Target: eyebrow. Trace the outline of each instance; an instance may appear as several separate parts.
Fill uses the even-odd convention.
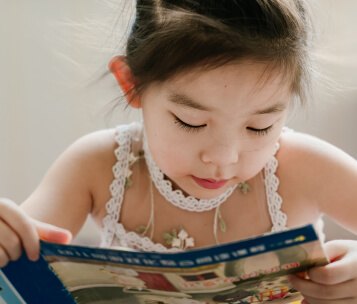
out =
[[[183,106],[188,108],[192,108],[204,111],[211,111],[212,109],[197,102],[192,99],[186,95],[177,93],[171,93],[168,98],[169,101],[177,105]],[[284,103],[277,103],[264,109],[261,109],[253,112],[252,115],[259,115],[280,112],[284,111],[286,108],[286,104]]]
[[[253,115],[265,114],[269,114],[274,113],[281,112],[285,110],[287,105],[284,103],[278,103],[264,109],[258,110],[254,112],[253,111]]]
[[[171,93],[168,98],[171,102],[184,107],[192,108],[204,111],[210,111],[211,109],[195,101],[186,95],[182,94],[175,93]]]

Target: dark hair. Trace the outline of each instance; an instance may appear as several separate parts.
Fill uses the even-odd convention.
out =
[[[165,81],[181,72],[195,67],[206,68],[212,68],[244,59],[252,59],[267,63],[269,67],[281,69],[291,80],[291,87],[293,92],[303,103],[306,99],[310,81],[310,64],[309,55],[311,22],[305,1],[301,0],[137,0],[136,17],[128,40],[126,52],[127,63],[131,69],[136,83],[136,92],[139,93],[152,83]]]

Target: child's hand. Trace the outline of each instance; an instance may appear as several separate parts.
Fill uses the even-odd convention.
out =
[[[39,239],[41,239],[52,242],[63,243],[68,243],[71,239],[71,233],[67,230],[32,219],[17,205],[13,202],[7,199],[0,199],[0,267],[4,267],[10,260],[13,261],[19,259],[24,248],[29,259],[34,261],[38,259],[39,255]]]
[[[322,303],[335,304],[357,304],[357,241],[337,240],[326,243],[326,253],[332,262],[326,266],[314,268],[307,272],[310,280],[302,279],[296,276],[291,276],[291,281],[295,288],[299,290],[303,295],[305,299],[302,303],[305,304],[318,304]]]

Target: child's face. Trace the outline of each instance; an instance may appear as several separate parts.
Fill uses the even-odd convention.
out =
[[[186,193],[198,198],[212,198],[222,193],[230,186],[250,179],[259,173],[272,155],[286,118],[288,105],[291,98],[290,86],[282,80],[279,72],[262,74],[267,65],[245,62],[221,67],[211,70],[186,72],[166,82],[149,86],[142,95],[143,116],[150,150],[155,161],[160,168],[171,181]]]

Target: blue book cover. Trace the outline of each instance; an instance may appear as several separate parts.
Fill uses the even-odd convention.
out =
[[[290,286],[286,276],[292,273],[302,273],[311,267],[325,265],[328,261],[323,251],[322,245],[313,226],[309,225],[302,227],[256,237],[231,243],[177,253],[158,253],[88,247],[41,242],[41,258],[36,262],[31,262],[23,255],[20,260],[10,263],[0,271],[0,304],[5,303],[97,304],[115,303],[148,304],[192,304],[225,303],[293,303],[301,299],[301,294]]]

